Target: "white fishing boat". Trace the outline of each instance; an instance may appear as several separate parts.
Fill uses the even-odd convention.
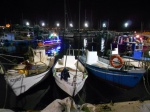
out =
[[[12,89],[16,95],[17,96],[18,96],[23,93],[27,91],[32,87],[36,86],[36,85],[40,84],[40,82],[44,81],[49,74],[50,70],[53,65],[55,57],[54,59],[53,55],[52,57],[48,57],[45,52],[45,49],[41,48],[42,49],[31,49],[30,51],[32,55],[32,56],[29,57],[29,59],[22,62],[18,64],[14,63],[13,64],[12,59],[8,65],[13,65],[13,67],[8,68],[10,69],[4,68],[3,64],[4,65],[7,63],[0,63],[1,65],[1,72],[4,73],[6,82],[7,82]],[[1,54],[0,57],[7,60],[9,59],[16,58],[20,58],[16,56],[14,56]],[[9,56],[9,58],[4,58],[4,57]]]
[[[86,80],[88,76],[87,70],[85,68],[75,57],[76,56],[68,55],[64,55],[62,59],[58,59],[55,65],[54,66],[52,72],[53,70],[53,75],[55,79],[56,84],[64,91],[71,96],[75,96],[83,87]]]

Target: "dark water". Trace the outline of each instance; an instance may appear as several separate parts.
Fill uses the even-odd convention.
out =
[[[115,86],[103,81],[99,80],[91,74],[89,72],[89,76],[85,83],[85,84],[82,90],[74,97],[73,98],[77,105],[78,104],[88,103],[97,104],[105,103],[114,102],[133,101],[138,100],[142,101],[150,99],[150,90],[149,79],[148,73],[144,75],[145,80],[141,80],[139,84],[135,87],[127,90],[128,89],[123,89]],[[10,91],[8,95],[10,95],[7,100],[7,103],[6,108],[10,108],[16,110],[42,110],[56,99],[63,99],[69,96],[59,88],[55,82],[51,71],[48,78],[43,82],[39,85],[23,94],[17,97],[15,96],[11,90],[8,91]],[[82,46],[82,41],[80,44],[79,39],[75,41],[71,39],[66,39],[68,40],[63,40],[63,44],[61,46],[62,49],[57,53],[56,59],[60,58],[65,52],[66,54],[66,49],[71,46],[72,48]]]

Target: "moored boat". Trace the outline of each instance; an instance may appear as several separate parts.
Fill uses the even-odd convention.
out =
[[[71,96],[76,96],[78,92],[82,89],[86,80],[88,76],[88,72],[87,71],[83,65],[83,64],[78,61],[75,57],[76,56],[69,55],[65,54],[67,55],[64,55],[62,59],[58,59],[55,65],[54,66],[52,72],[53,70],[53,75],[55,79],[56,84],[64,91]]]
[[[1,71],[4,73],[6,82],[7,82],[12,89],[16,95],[17,96],[24,93],[30,89],[31,88],[39,84],[40,84],[40,82],[44,81],[48,76],[50,72],[51,67],[53,66],[54,60],[55,59],[52,55],[52,57],[48,57],[45,53],[45,49],[31,49],[30,51],[32,55],[29,56],[29,59],[20,62],[16,64],[11,60],[9,60],[9,63],[1,63]],[[12,59],[17,58],[17,59],[21,58],[16,56],[6,55],[2,54],[1,57],[3,60],[7,60],[11,58]],[[2,65],[7,65],[5,64],[12,65],[8,68],[6,68]],[[6,56],[8,57],[10,58],[6,58]]]
[[[109,34],[109,32],[101,32],[98,36],[96,41],[94,42],[92,38],[92,42],[87,42],[85,49],[84,51],[83,49],[83,53],[80,57],[79,55],[79,60],[84,64],[91,76],[94,76],[102,80],[110,83],[111,84],[116,85],[120,87],[127,88],[131,88],[137,85],[140,81],[144,75],[146,71],[145,68],[138,67],[133,65],[128,61],[123,60],[122,56],[119,53],[118,45],[116,44],[115,48],[113,44],[112,44],[114,39],[113,35]],[[91,47],[93,49],[88,49]],[[95,47],[96,49],[94,50],[93,48]],[[93,46],[90,46],[91,45]]]
[[[143,76],[146,71],[144,68],[141,68],[133,66],[126,65],[122,59],[119,55],[112,55],[112,58],[110,58],[110,61],[108,57],[100,57],[97,55],[97,51],[92,51],[86,50],[84,55],[80,56],[79,55],[79,60],[83,63],[89,72],[93,75],[105,81],[110,82],[115,85],[126,88],[131,88],[135,86],[139,83]],[[113,63],[113,67],[112,65]]]

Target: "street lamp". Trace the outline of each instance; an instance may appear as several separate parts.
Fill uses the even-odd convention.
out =
[[[124,26],[126,29],[129,25],[127,21],[124,25]]]
[[[88,26],[88,23],[86,21],[84,25],[87,29]]]
[[[71,22],[69,25],[72,29],[73,25]]]
[[[58,23],[56,23],[56,26],[59,27],[61,25]]]
[[[43,21],[41,25],[42,25],[43,28],[45,25],[45,23]]]
[[[89,26],[88,22],[85,22],[84,24],[85,30],[86,30]]]
[[[73,23],[72,22],[68,25],[70,26],[70,31],[71,31],[73,27]]]
[[[104,28],[108,27],[107,26],[106,23],[103,23],[102,26]]]
[[[26,22],[26,25],[29,26],[31,24],[28,22]]]
[[[61,25],[58,23],[56,23],[56,29],[58,32],[58,27]]]
[[[132,22],[133,21],[129,20],[124,23],[124,27],[127,29],[128,27],[128,30],[130,25],[131,27]]]

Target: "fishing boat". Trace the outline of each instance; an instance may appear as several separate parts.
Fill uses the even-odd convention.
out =
[[[37,49],[34,49],[30,48],[28,52],[30,54],[28,59],[24,60],[23,57],[14,56],[2,54],[1,53],[0,58],[3,58],[1,59],[6,61],[0,63],[1,65],[1,73],[3,73],[6,81],[8,84],[12,89],[16,95],[17,96],[18,96],[24,93],[33,87],[39,84],[47,78],[50,72],[50,70],[54,63],[54,59],[56,59],[52,56],[50,57],[49,58],[47,54],[46,56],[45,49],[41,48]],[[19,60],[20,60],[18,64],[18,62],[15,62]],[[7,64],[6,62],[7,60]],[[16,61],[13,61],[14,60]]]
[[[57,33],[51,33],[51,35],[49,37],[42,40],[38,41],[38,45],[39,47],[42,46],[40,47],[46,46],[44,47],[57,45],[61,44],[61,40],[58,35]]]
[[[145,38],[144,37],[140,35],[132,35],[124,36],[125,35],[117,37],[117,43],[114,44],[116,44],[116,48],[114,48],[119,50],[115,53],[121,55],[122,59],[126,62],[130,62],[131,65],[138,67],[148,68],[149,67],[150,57],[150,50],[148,46],[146,46],[147,41],[143,39]],[[114,46],[113,44],[115,43],[112,43],[112,46]],[[113,47],[111,50],[114,49]]]
[[[120,87],[127,88],[132,88],[134,87],[140,82],[146,71],[146,69],[141,67],[135,66],[132,64],[134,60],[131,62],[127,60],[124,60],[123,56],[119,51],[118,44],[112,44],[113,37],[114,36],[108,33],[110,32],[103,32],[99,34],[100,36],[96,39],[99,39],[95,42],[92,41],[91,43],[94,43],[96,50],[90,49],[91,50],[87,49],[90,47],[86,47],[84,51],[83,49],[83,55],[79,56],[79,60],[83,63],[89,72],[93,75],[104,81],[108,82],[111,84],[116,85]],[[88,41],[86,45],[90,45]],[[91,44],[92,46],[93,49],[93,44]]]
[[[48,41],[39,41],[38,43],[38,47],[48,47],[57,45],[61,44],[61,41],[60,40],[56,41],[50,41],[46,40]]]
[[[56,84],[65,92],[69,95],[72,96],[76,96],[78,92],[82,89],[86,80],[88,76],[88,73],[86,69],[83,64],[78,61],[75,57],[74,55],[70,55],[66,54],[67,55],[63,55],[62,59],[58,59],[55,64],[52,71],[53,71],[53,75],[55,79]]]
[[[143,68],[136,67],[134,66],[130,66],[128,63],[124,62],[120,56],[116,54],[113,54],[110,58],[106,57],[100,57],[97,55],[97,51],[92,51],[86,50],[84,54],[81,56],[79,56],[79,60],[83,63],[89,72],[100,79],[105,80],[103,81],[109,82],[114,85],[116,85],[120,87],[127,88],[132,88],[138,84],[142,78],[144,74],[147,71]]]

